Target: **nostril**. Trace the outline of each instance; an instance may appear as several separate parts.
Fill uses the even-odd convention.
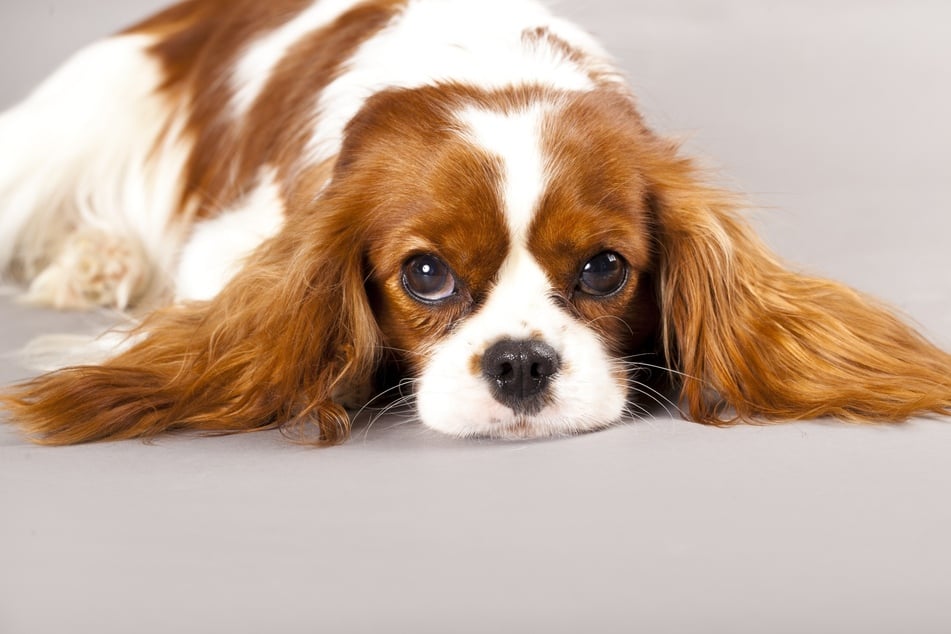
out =
[[[531,364],[531,376],[538,378],[547,378],[553,376],[557,371],[557,364],[555,360],[551,359],[545,359],[545,360]]]

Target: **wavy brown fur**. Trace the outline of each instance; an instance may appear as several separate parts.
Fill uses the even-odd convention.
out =
[[[212,301],[168,308],[151,314],[137,331],[146,337],[129,350],[99,366],[72,367],[34,378],[0,397],[0,404],[34,442],[59,445],[105,440],[152,437],[167,431],[186,429],[218,434],[280,427],[318,444],[335,444],[348,438],[350,425],[346,411],[332,400],[332,394],[344,386],[364,382],[376,364],[376,325],[366,299],[361,271],[361,248],[346,221],[347,214],[340,215],[303,213],[291,216],[283,233],[262,246],[239,276]],[[315,425],[317,433],[308,433],[308,425]]]
[[[951,356],[930,343],[876,301],[838,283],[797,274],[783,267],[736,211],[736,202],[730,195],[701,185],[690,162],[676,158],[673,147],[657,152],[658,163],[650,169],[659,215],[662,270],[660,296],[665,325],[664,336],[669,358],[683,375],[682,394],[695,421],[718,424],[736,421],[809,419],[828,415],[852,421],[900,421],[921,414],[951,415]]]

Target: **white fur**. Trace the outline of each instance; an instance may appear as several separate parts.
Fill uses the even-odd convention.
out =
[[[347,70],[324,90],[315,106],[315,131],[308,146],[307,161],[316,164],[339,152],[345,127],[371,95],[389,88],[413,88],[447,82],[466,83],[485,89],[499,89],[522,84],[541,85],[568,90],[588,90],[594,86],[588,70],[568,59],[556,48],[526,41],[525,32],[536,27],[546,27],[590,55],[593,64],[607,73],[607,56],[593,39],[575,26],[554,17],[540,4],[531,0],[429,0],[412,2],[384,30],[363,44],[347,65]]]
[[[25,367],[40,372],[52,371],[67,366],[98,364],[105,362],[111,357],[130,348],[146,338],[142,335],[130,335],[117,329],[93,336],[81,335],[43,335],[32,340],[16,354],[17,361]]]
[[[277,234],[282,226],[285,218],[285,205],[273,170],[267,170],[262,175],[258,187],[232,208],[211,219],[198,223],[184,248],[176,277],[176,297],[180,300],[207,300],[216,296],[239,270],[248,256],[265,240]]]

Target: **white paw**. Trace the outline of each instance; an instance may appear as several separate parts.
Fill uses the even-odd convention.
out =
[[[147,271],[145,256],[134,241],[92,229],[80,229],[68,236],[52,263],[35,277],[23,299],[26,303],[64,309],[89,309],[99,307],[125,309],[145,290]]]

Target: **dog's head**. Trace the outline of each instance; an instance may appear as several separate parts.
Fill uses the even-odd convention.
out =
[[[446,88],[389,91],[372,98],[352,124],[332,183],[319,202],[351,219],[355,226],[348,248],[360,251],[368,302],[378,324],[380,344],[416,379],[414,393],[420,416],[431,427],[457,435],[522,436],[550,435],[597,428],[621,419],[634,384],[646,378],[637,371],[639,359],[653,366],[659,331],[656,278],[659,249],[655,208],[643,155],[658,151],[657,142],[642,128],[630,101],[613,94],[576,94],[527,90],[477,94]]]

